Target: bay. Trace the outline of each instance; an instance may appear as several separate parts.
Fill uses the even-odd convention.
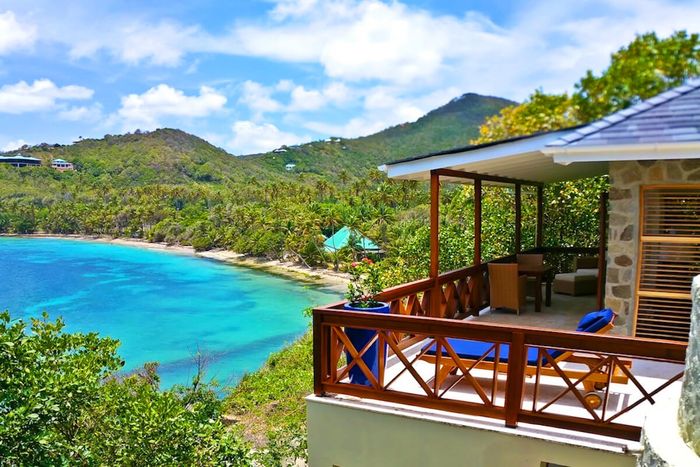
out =
[[[195,372],[194,356],[199,352],[208,360],[207,376],[227,385],[235,384],[244,373],[257,370],[272,352],[277,351],[303,334],[308,327],[308,319],[302,315],[305,308],[338,300],[341,295],[337,292],[263,272],[188,255],[98,242],[61,239],[0,237],[0,309],[10,310],[14,318],[38,317],[46,310],[52,319],[63,317],[68,332],[94,332],[121,340],[119,354],[126,362],[123,372],[132,371],[151,361],[158,361],[162,387],[188,383]]]

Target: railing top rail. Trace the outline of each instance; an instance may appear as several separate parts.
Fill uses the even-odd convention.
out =
[[[412,282],[388,288],[381,292],[376,298],[381,301],[389,301],[400,298],[430,289],[433,285],[433,279],[423,279]]]
[[[386,329],[398,332],[491,342],[511,343],[514,334],[523,334],[526,345],[610,354],[627,357],[678,363],[684,363],[687,344],[672,341],[594,334],[523,326],[519,326],[463,320],[402,315],[389,315],[320,308],[315,308],[314,319],[321,325],[334,325],[370,329]]]
[[[451,281],[465,277],[483,272],[487,268],[486,263],[470,266],[454,270],[443,273],[438,276],[438,283],[441,285]]]

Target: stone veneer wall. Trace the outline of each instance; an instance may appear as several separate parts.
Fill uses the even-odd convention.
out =
[[[689,343],[686,356],[686,363],[684,379],[679,406],[679,427],[684,440],[700,457],[700,275],[694,278],[692,291],[693,305]]]
[[[671,183],[700,183],[700,159],[688,159],[686,160],[660,160],[617,162],[611,162],[609,169],[610,179],[608,247],[607,251],[606,306],[612,308],[619,316],[617,323],[621,325],[626,324],[627,334],[631,334],[633,329],[634,297],[636,281],[639,235],[640,186],[645,185]]]
[[[693,279],[692,293],[693,303],[689,341],[686,357],[685,374],[680,396],[667,399],[660,397],[648,411],[641,437],[642,453],[637,463],[638,467],[700,467],[700,275]]]

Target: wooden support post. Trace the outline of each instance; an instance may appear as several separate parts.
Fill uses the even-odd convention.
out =
[[[536,247],[540,249],[543,245],[543,225],[544,203],[544,199],[543,186],[539,185],[537,188],[537,216],[536,239]]]
[[[476,265],[481,264],[482,260],[481,246],[482,236],[482,181],[479,179],[474,180],[474,264]]]
[[[439,271],[439,219],[440,189],[439,174],[431,170],[430,181],[431,204],[430,209],[430,277],[433,281],[433,286],[431,295],[429,315],[433,317],[440,316],[441,295],[442,295],[438,281]]]
[[[521,200],[522,196],[520,183],[516,183],[515,186],[515,254],[522,252],[522,207]]]
[[[527,354],[524,343],[525,341],[523,332],[515,332],[512,336],[512,342],[510,343],[508,368],[506,385],[505,404],[505,423],[507,427],[516,428],[518,423],[518,418],[522,403],[524,387],[524,383],[526,360]]]
[[[605,294],[606,260],[607,230],[608,212],[607,214],[608,192],[601,193],[599,204],[599,235],[598,258],[597,298],[597,308],[602,309],[604,305]]]
[[[482,262],[482,252],[481,248],[482,234],[482,202],[483,192],[481,179],[475,179],[474,184],[474,265],[480,265]],[[472,315],[478,316],[483,301],[482,292],[484,284],[484,277],[482,273],[471,277],[472,284],[471,291],[473,302],[475,306],[472,310]]]

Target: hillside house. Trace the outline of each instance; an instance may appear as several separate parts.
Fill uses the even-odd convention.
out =
[[[296,164],[292,163],[287,163],[285,166],[285,170],[288,171],[294,171]]]
[[[404,159],[381,166],[390,178],[429,181],[431,196],[430,277],[388,289],[377,298],[390,304],[390,315],[344,311],[342,302],[314,309],[314,395],[307,398],[310,465],[499,465],[635,466],[643,419],[656,399],[678,393],[683,374],[691,311],[691,277],[700,273],[700,82],[691,82],[587,125]],[[600,197],[600,241],[596,248],[543,245],[544,184],[608,174],[610,195]],[[474,263],[458,270],[439,273],[439,199],[442,183],[470,183],[475,186]],[[487,183],[514,187],[515,250],[512,255],[483,263],[481,252],[481,192]],[[547,260],[550,255],[596,256],[596,297],[550,294]],[[518,288],[520,270],[518,253],[544,257],[544,263],[535,268],[535,302],[518,315],[491,308],[493,299]],[[522,244],[522,205],[524,192],[530,193],[537,203],[535,246],[526,250]],[[608,307],[616,314],[603,330],[615,326],[607,335],[576,331],[586,327],[578,320],[592,310]],[[376,331],[372,340],[356,349],[346,333],[349,328]],[[514,280],[505,287],[493,273],[506,264],[515,268]],[[368,384],[353,384],[347,375],[354,366],[366,375]],[[465,343],[482,348],[474,357],[465,357],[457,347]],[[373,347],[377,371],[364,361]],[[548,297],[542,308],[542,289]],[[340,364],[345,353],[349,366]]]
[[[14,167],[22,167],[41,166],[41,159],[35,158],[36,157],[27,156],[20,154],[16,154],[18,155],[0,156],[0,163],[8,164]]]
[[[69,171],[75,170],[73,164],[62,159],[53,159],[52,162],[51,167],[60,172]]]

